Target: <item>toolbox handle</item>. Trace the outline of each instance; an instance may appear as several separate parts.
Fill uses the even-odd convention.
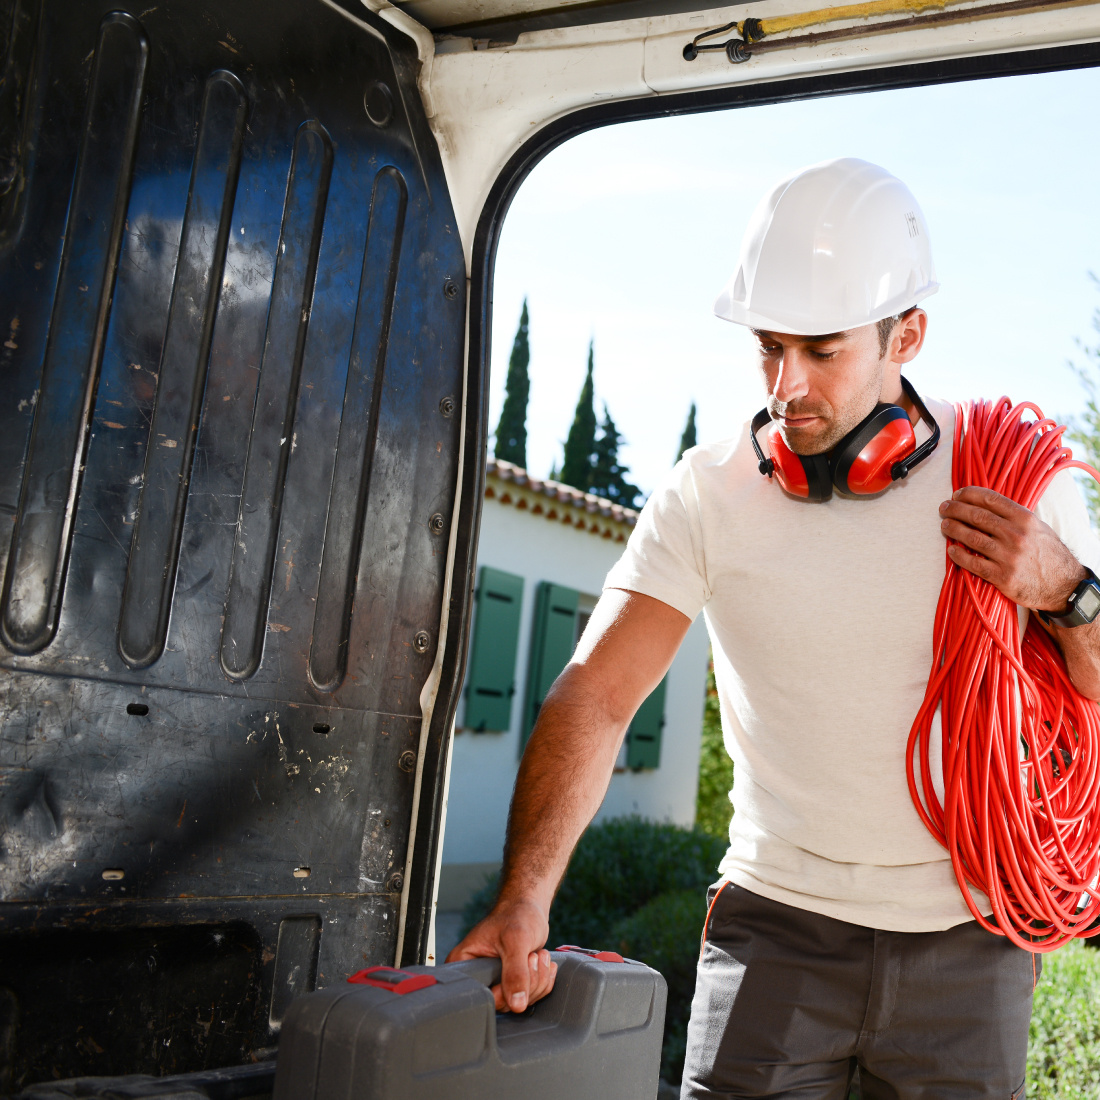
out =
[[[502,963],[499,957],[484,957],[465,960],[455,963],[445,964],[449,970],[456,970],[488,987],[498,984],[501,980],[502,972]],[[587,949],[571,945],[564,945],[557,948],[555,953],[572,953],[586,956],[596,961],[622,963],[626,961],[621,955],[615,952]]]
[[[460,972],[489,988],[501,982],[502,965],[500,957],[485,957],[464,960],[446,965],[448,970]]]

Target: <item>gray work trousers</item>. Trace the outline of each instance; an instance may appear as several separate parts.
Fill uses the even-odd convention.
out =
[[[1041,959],[970,921],[942,932],[900,933],[863,927],[784,905],[729,883],[717,898],[707,928],[691,1013],[681,1100],[768,1098],[775,1100],[845,1100],[858,1065],[863,1100],[1014,1100],[1023,1096],[1029,1023]]]

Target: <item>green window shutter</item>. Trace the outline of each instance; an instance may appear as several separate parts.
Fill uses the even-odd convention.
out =
[[[629,728],[627,739],[627,767],[631,769],[645,768],[652,769],[659,768],[662,733],[665,722],[665,701],[667,682],[667,675],[640,706]]]
[[[549,688],[571,658],[574,651],[579,594],[576,590],[544,581],[539,583],[536,599],[522,733],[521,748],[526,743]]]
[[[482,565],[476,597],[477,608],[474,626],[466,694],[465,726],[479,732],[508,730],[510,723],[512,698],[515,693],[515,670],[524,581],[522,577]]]

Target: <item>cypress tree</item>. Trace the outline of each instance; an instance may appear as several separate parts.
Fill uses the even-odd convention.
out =
[[[685,451],[697,445],[696,420],[696,405],[694,401],[691,404],[687,422],[681,438],[678,455],[676,461],[678,462],[683,456]]]
[[[586,378],[576,406],[574,419],[565,442],[563,462],[559,475],[560,481],[583,491],[589,491],[593,469],[596,431],[596,417],[594,409],[594,394],[593,371],[594,362],[593,345],[590,341]]]
[[[626,480],[628,469],[619,463],[618,451],[622,438],[613,421],[605,404],[600,436],[595,444],[592,474],[589,491],[597,495],[627,507],[635,507],[641,490]]]
[[[495,457],[526,468],[526,420],[530,388],[529,371],[528,306],[525,298],[509,361],[504,402],[496,432]]]

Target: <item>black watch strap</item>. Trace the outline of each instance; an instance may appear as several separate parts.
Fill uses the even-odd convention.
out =
[[[1048,612],[1038,611],[1039,616],[1044,622],[1066,628],[1089,624],[1095,620],[1100,612],[1100,581],[1092,571],[1086,568],[1087,576],[1078,585],[1068,599],[1066,612],[1060,615],[1055,615]]]

